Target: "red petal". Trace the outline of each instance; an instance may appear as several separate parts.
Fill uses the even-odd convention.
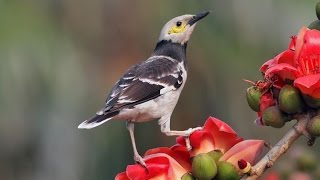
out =
[[[299,72],[296,68],[289,64],[285,63],[280,63],[282,64],[278,64],[268,69],[265,74],[266,76],[273,77],[274,75],[278,75],[284,82],[287,79],[294,80],[298,76]]]
[[[294,51],[290,50],[285,50],[287,51],[284,51],[275,57],[276,60],[277,58],[277,62],[278,64],[285,63],[293,66],[297,65],[296,64],[294,60],[294,53],[295,55]]]
[[[138,164],[134,164],[136,165],[128,165],[126,170],[128,178],[132,180],[143,180],[149,178],[148,173],[145,168]],[[147,165],[148,169],[149,173],[151,168],[151,167]],[[154,173],[153,171],[152,173]]]
[[[297,37],[296,42],[295,51],[296,51],[295,55],[295,59],[298,59],[299,55],[300,57],[300,52],[302,47],[304,43],[304,38],[305,34],[309,29],[305,27],[302,27],[299,32]]]
[[[195,131],[190,137],[190,143],[192,147],[192,150],[189,152],[191,157],[193,157],[201,153],[206,153],[216,149],[215,142],[216,138],[215,138],[209,133],[205,131]]]
[[[165,177],[166,180],[168,179],[169,180],[181,179],[181,178],[184,174],[188,172],[188,171],[181,166],[177,161],[170,156],[166,154],[162,153],[157,153],[159,154],[153,154],[146,157],[145,156],[145,160],[146,164],[150,163],[154,163],[155,165],[159,165],[159,163],[163,163],[164,165],[168,165],[168,168],[164,177]],[[150,170],[148,166],[149,173],[150,175]],[[158,177],[160,175],[156,175],[158,176],[154,176],[154,177]],[[160,177],[163,177],[163,173],[162,176]],[[158,179],[160,178],[156,178]]]
[[[230,148],[235,144],[241,141],[242,141],[242,139],[237,137],[237,135],[236,133],[229,125],[222,121],[218,119],[213,117],[209,117],[206,122],[204,126],[204,130],[210,133],[214,139],[214,143],[215,149],[218,149],[224,152]]]
[[[282,63],[286,63],[291,65],[293,66],[295,65],[294,60],[294,51],[290,50],[287,50],[282,52],[272,59],[266,62],[261,66],[260,71],[266,73],[267,70],[277,65]]]
[[[191,168],[191,158],[189,154],[189,152],[186,147],[178,144],[175,145],[170,148],[175,152],[181,156],[181,158],[188,164],[181,163],[178,161],[185,169],[189,171],[189,168]]]
[[[320,98],[320,74],[315,74],[317,75],[312,75],[306,76],[299,78],[294,81],[294,86],[295,86],[300,89],[303,94],[306,94],[316,98]]]
[[[220,160],[229,162],[233,164],[237,167],[238,160],[242,159],[248,162],[253,165],[257,159],[261,154],[264,146],[264,141],[260,140],[245,140],[235,145],[230,149],[222,156]]]
[[[273,95],[269,92],[267,92],[263,94],[260,99],[260,111],[262,112],[269,107],[275,105],[276,101],[273,97]]]
[[[161,147],[148,150],[145,154],[145,156],[147,156],[153,154],[162,153],[166,154],[170,156],[178,162],[182,167],[188,171],[192,170],[191,169],[191,163],[189,154],[186,149],[186,148],[183,149],[178,146],[177,147],[173,147],[173,149],[166,147]],[[176,151],[172,150],[174,149],[178,151]]]
[[[186,146],[185,138],[182,136],[178,136],[176,139],[177,144],[184,146]]]
[[[170,156],[166,154],[162,153],[156,153],[158,154],[153,154],[149,155],[144,158],[148,171],[143,167],[142,166],[137,164],[135,165],[131,165],[127,166],[126,172],[128,176],[129,179],[135,180],[156,179],[162,179],[171,180],[180,179],[187,171],[174,159]]]
[[[314,74],[319,73],[320,59],[320,31],[316,30],[309,30],[305,32],[304,41],[304,42],[301,48],[300,47],[300,52],[297,56],[301,72],[305,75]]]
[[[260,67],[260,72],[261,72],[265,73],[267,69],[268,69],[273,66],[277,64],[277,60],[273,59],[271,59],[267,61]]]
[[[115,180],[130,180],[127,175],[126,172],[124,172],[117,174],[117,176],[115,178]]]
[[[200,130],[202,131],[197,131],[191,134],[190,137],[190,143],[193,148],[199,148],[201,146],[201,142],[205,139],[209,139],[209,141],[211,141],[214,147],[214,140],[210,133],[206,132],[208,131]]]

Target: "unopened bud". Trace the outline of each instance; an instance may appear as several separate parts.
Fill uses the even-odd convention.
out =
[[[320,30],[320,2],[318,2],[315,7],[316,15],[318,19],[318,20],[313,21],[308,27],[309,29],[313,29]]]
[[[269,126],[276,128],[280,128],[284,126],[288,118],[286,116],[283,112],[281,112],[278,106],[271,106],[264,111],[262,115],[262,121],[264,125]]]
[[[217,179],[224,180],[238,180],[240,179],[236,168],[234,165],[228,162],[220,161],[217,165],[218,168]]]
[[[320,107],[320,100],[319,98],[315,98],[311,96],[303,94],[303,98],[305,102],[309,107],[316,108]]]
[[[279,100],[279,106],[282,111],[290,114],[295,113],[299,111],[302,105],[302,101],[301,97],[300,92],[296,87],[289,85],[285,85],[280,91],[279,97],[278,102]]]
[[[318,2],[315,7],[317,17],[320,21],[320,2]]]
[[[181,180],[196,180],[195,177],[194,178],[191,174],[187,173],[185,174],[181,177]]]
[[[311,29],[313,29],[320,30],[320,20],[317,20],[313,21],[313,22],[309,24],[308,28]]]
[[[306,129],[309,134],[310,132],[310,135],[318,137],[316,136],[320,136],[320,116],[316,116],[309,120],[308,124],[307,122],[307,126]]]
[[[297,165],[299,170],[304,171],[311,172],[316,169],[317,165],[317,159],[313,154],[309,153],[306,153],[302,154],[302,155],[298,157],[297,161]]]
[[[216,163],[218,162],[220,158],[223,154],[220,150],[214,150],[207,153]]]
[[[208,154],[202,153],[203,154],[199,154],[193,158],[192,165],[192,172],[193,176],[197,179],[204,180],[209,180],[215,177],[217,173],[217,167],[215,162]]]
[[[260,110],[260,104],[261,92],[257,87],[253,86],[251,87],[249,87],[246,92],[246,96],[248,104],[252,110],[255,110],[253,111],[259,112]]]

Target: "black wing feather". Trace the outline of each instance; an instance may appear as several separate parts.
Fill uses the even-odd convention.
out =
[[[153,99],[162,95],[160,91],[167,87],[169,90],[175,90],[179,88],[182,84],[183,80],[182,75],[182,71],[178,65],[178,61],[172,59],[161,57],[163,58],[157,59],[151,58],[148,60],[132,67],[128,70],[122,78],[116,83],[108,97],[106,101],[106,106],[104,110],[106,114],[113,112],[118,111],[123,108],[131,108],[136,105]]]

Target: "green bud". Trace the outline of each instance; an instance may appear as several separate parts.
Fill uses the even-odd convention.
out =
[[[288,118],[287,117],[283,112],[281,112],[278,106],[271,106],[264,111],[262,115],[262,120],[264,125],[273,127],[278,128],[279,128],[283,127]]]
[[[320,21],[320,2],[318,2],[315,7],[317,17]]]
[[[315,98],[311,96],[303,94],[303,98],[306,104],[310,107],[315,108],[319,108],[320,106],[320,100],[319,98]]]
[[[313,21],[313,22],[309,24],[308,28],[311,29],[313,29],[320,30],[320,20],[317,20]]]
[[[239,180],[240,178],[238,174],[237,170],[234,165],[228,162],[220,161],[217,165],[218,168],[217,179],[222,180]]]
[[[279,101],[279,106],[282,111],[290,114],[298,112],[302,106],[302,100],[300,95],[300,91],[295,87],[290,85],[285,85],[281,90],[279,96],[278,103]]]
[[[319,22],[320,18],[320,2],[318,2],[315,7],[315,9],[318,20],[313,21],[308,27],[309,29],[313,29],[320,30],[320,20]]]
[[[297,166],[299,170],[304,171],[308,171],[310,172],[316,169],[317,165],[317,159],[313,154],[309,153],[306,153],[302,154],[302,155],[298,157],[297,162]]]
[[[202,153],[203,154],[198,154],[197,156],[193,158],[192,165],[192,173],[194,177],[199,180],[209,180],[215,177],[217,173],[217,167],[215,162],[208,154]]]
[[[257,87],[253,86],[251,87],[249,87],[246,92],[246,96],[248,104],[252,110],[255,110],[253,111],[259,112],[260,110],[260,104],[261,92]]]
[[[196,180],[191,174],[187,173],[185,174],[181,177],[181,180]]]
[[[214,150],[207,153],[216,163],[218,162],[220,158],[223,154],[220,150]]]
[[[316,116],[312,118],[312,120],[311,118],[307,124],[306,130],[311,134],[309,135],[316,136],[320,136],[320,116]]]

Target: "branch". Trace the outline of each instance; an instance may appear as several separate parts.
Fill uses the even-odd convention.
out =
[[[268,168],[272,167],[275,161],[283,154],[288,150],[294,141],[298,139],[301,135],[305,134],[306,125],[310,117],[310,115],[309,114],[296,118],[297,122],[282,138],[258,163],[254,166],[252,167],[250,175],[245,175],[247,176],[242,177],[242,180],[252,180],[256,179],[262,175]]]

